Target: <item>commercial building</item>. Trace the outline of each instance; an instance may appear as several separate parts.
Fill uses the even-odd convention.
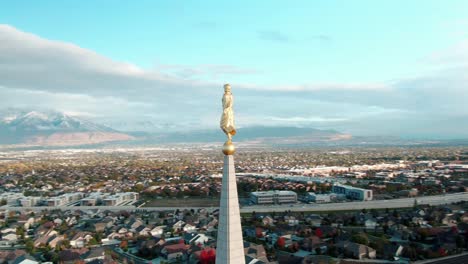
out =
[[[336,194],[317,194],[313,192],[308,192],[310,193],[307,193],[304,200],[307,202],[320,203],[328,203],[332,201],[332,200],[336,198]]]
[[[73,193],[68,193],[61,195],[60,196],[51,198],[47,200],[47,205],[50,206],[65,206],[70,205],[81,200],[84,196],[84,194],[80,192],[77,192]]]
[[[373,199],[373,194],[372,190],[365,189],[353,187],[348,185],[334,184],[332,188],[332,192],[338,194],[344,195],[349,199],[365,201],[369,201]]]
[[[19,204],[19,200],[25,197],[24,196],[22,193],[8,192],[4,192],[6,193],[0,193],[0,202],[1,200],[3,204],[4,203],[9,206],[16,206]]]
[[[47,206],[62,206],[66,205],[66,201],[63,197],[59,196],[60,197],[54,197],[47,199]]]
[[[21,205],[21,206],[26,207],[30,207],[35,206],[44,199],[41,198],[43,197],[35,197],[29,196],[31,197],[25,197],[20,199],[19,201]]]
[[[297,195],[295,192],[291,191],[281,191],[276,190],[272,191],[252,192],[250,195],[250,199],[252,203],[259,204],[277,204],[292,203],[296,203],[297,201]]]
[[[119,193],[109,196],[103,200],[104,205],[107,206],[114,206],[126,204],[137,201],[139,198],[139,194],[135,192],[127,192],[123,193]]]
[[[109,195],[99,192],[94,192],[92,193],[91,193],[86,197],[82,199],[81,200],[80,202],[81,206],[95,206],[102,203],[103,199],[104,199]]]
[[[458,172],[468,172],[468,164],[445,164],[447,165],[436,166],[436,169],[453,170],[451,171]]]

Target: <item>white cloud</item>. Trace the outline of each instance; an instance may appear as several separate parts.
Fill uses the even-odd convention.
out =
[[[79,69],[83,71],[91,71],[112,74],[119,74],[131,76],[138,76],[143,74],[144,72],[136,66],[128,63],[116,62],[89,50],[84,49],[70,43],[46,40],[35,35],[17,30],[17,29],[8,25],[0,25],[0,54],[2,62],[2,67],[14,69],[14,66],[20,66],[23,70],[28,63],[31,67],[28,69],[32,71],[47,70],[51,67],[55,70],[57,66]]]
[[[156,71],[147,71],[129,63],[115,61],[88,50],[84,49],[72,44],[44,39],[32,34],[22,32],[10,26],[0,24],[0,84],[6,87],[55,92],[81,93],[91,95],[101,96],[118,94],[120,96],[140,98],[145,98],[148,93],[160,90],[164,92],[174,92],[174,88],[182,89],[195,87],[200,84],[192,83],[186,83],[179,79],[172,78]]]
[[[23,89],[10,89],[0,86],[0,97],[4,99],[5,106],[22,107],[26,108],[37,107],[43,109],[53,109],[65,112],[70,114],[91,117],[101,117],[110,115],[114,112],[123,113],[126,111],[137,110],[142,111],[151,108],[151,104],[143,102],[128,101],[122,98],[107,96],[99,98],[83,94],[61,93],[56,93],[44,91],[38,91]]]
[[[175,78],[188,79],[214,79],[225,78],[230,76],[241,75],[246,75],[257,74],[260,72],[254,69],[243,68],[231,65],[227,65],[219,64],[221,65],[209,64],[195,65],[195,66],[172,64],[161,64],[156,66],[157,70]]]
[[[464,65],[468,65],[468,40],[464,40],[448,48],[434,53],[430,55],[427,59],[427,61],[437,64],[440,66],[445,66]]]
[[[148,121],[159,124],[170,124],[176,127],[192,129],[199,128],[216,128],[218,123],[223,82],[219,80],[237,75],[265,73],[259,70],[227,65],[163,65],[153,70],[144,69],[130,63],[116,61],[69,43],[48,40],[29,33],[22,32],[10,26],[0,24],[0,95],[2,107],[15,106],[45,107],[83,115],[110,123],[124,120],[128,125],[133,122]],[[271,86],[259,84],[233,84],[234,94],[236,98],[235,108],[239,126],[271,124],[309,125],[320,128],[336,128],[352,132],[380,133],[401,130],[401,134],[412,133],[459,131],[463,120],[468,120],[468,109],[466,105],[468,93],[467,67],[463,63],[467,59],[466,43],[435,57],[430,63],[436,64],[440,61],[446,61],[452,68],[444,68],[418,77],[378,83],[315,83],[311,80],[303,80],[304,85],[290,84]],[[443,127],[429,125],[439,121],[443,123]]]
[[[324,122],[337,122],[346,121],[349,119],[343,118],[329,118],[317,116],[313,117],[279,117],[274,116],[267,118],[273,121],[291,123],[297,124],[304,123],[314,123],[319,122],[317,123]]]
[[[241,88],[257,90],[274,91],[299,92],[303,92],[326,91],[387,91],[392,89],[391,85],[386,84],[382,83],[314,83],[316,84],[292,85],[281,85],[267,86],[248,84],[244,84],[239,87]]]

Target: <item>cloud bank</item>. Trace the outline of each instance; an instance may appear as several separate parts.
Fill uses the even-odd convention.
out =
[[[0,91],[1,107],[33,107],[51,108],[88,117],[123,130],[194,129],[213,129],[217,127],[220,111],[220,99],[223,93],[221,80],[241,75],[264,74],[263,69],[251,69],[230,65],[201,65],[197,66],[171,65],[160,65],[152,69],[144,69],[127,62],[116,61],[70,43],[45,39],[7,25],[0,25]],[[316,83],[312,80],[301,80],[301,82],[274,86],[267,86],[260,83],[232,83],[236,100],[235,106],[238,126],[265,125],[286,125],[321,128],[332,128],[360,135],[436,136],[463,137],[468,129],[468,73],[468,45],[461,43],[451,50],[438,52],[428,56],[427,62],[438,66],[436,71],[416,77],[371,83]],[[261,38],[287,43],[288,37],[274,32],[259,32]]]

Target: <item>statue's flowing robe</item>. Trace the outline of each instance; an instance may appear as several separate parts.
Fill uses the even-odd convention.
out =
[[[233,99],[232,94],[229,94],[225,93],[222,99],[223,111],[221,118],[220,125],[221,129],[227,134],[230,134],[231,136],[236,134],[236,132],[234,120],[234,115],[232,106],[233,104]]]

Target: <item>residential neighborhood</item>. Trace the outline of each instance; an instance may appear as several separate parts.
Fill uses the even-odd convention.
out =
[[[363,261],[368,260],[384,260],[399,263],[409,263],[413,261],[454,255],[467,251],[468,231],[468,203],[435,207],[419,206],[402,210],[364,210],[352,212],[333,212],[320,214],[289,212],[263,214],[257,213],[241,215],[244,240],[244,247],[247,263],[316,263],[320,260],[329,261],[324,263],[340,263],[339,260]],[[56,210],[37,213],[21,213],[13,211],[4,211],[0,213],[0,263],[41,263],[46,262],[63,263],[212,263],[216,252],[216,242],[218,211],[204,209],[196,210],[150,211],[142,210],[114,212],[103,210],[94,210],[82,211],[78,208],[71,210]],[[21,258],[28,262],[14,262]]]
[[[247,151],[238,157],[236,164],[237,180],[246,263],[409,263],[465,254],[467,247],[468,205],[465,201],[468,183],[466,162],[468,152],[462,148],[414,149],[382,149],[327,150]],[[216,255],[222,163],[218,154],[206,149],[196,156],[188,156],[184,151],[140,150],[119,152],[69,151],[49,151],[46,158],[39,152],[11,152],[3,155],[0,164],[0,263],[213,263]],[[417,202],[427,197],[440,197],[439,205]],[[394,208],[391,201],[410,200],[407,206]],[[458,197],[454,205],[444,201],[446,197]],[[374,202],[378,202],[383,207],[365,207]],[[348,208],[347,204],[360,204],[359,209]],[[342,209],[333,211],[333,205],[341,205]]]

